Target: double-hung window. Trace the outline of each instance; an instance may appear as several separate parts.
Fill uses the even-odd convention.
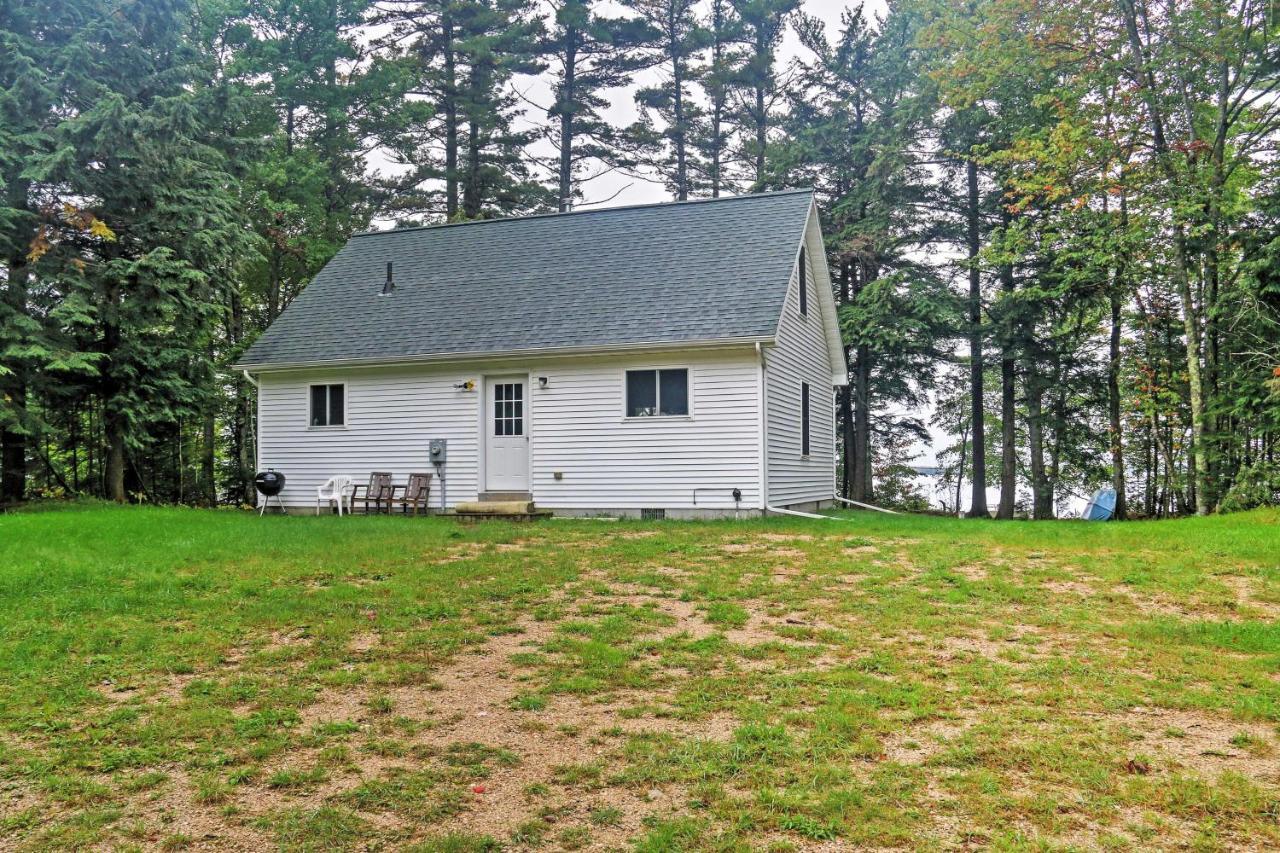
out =
[[[345,424],[345,384],[315,384],[310,386],[310,403],[309,426],[316,427],[341,426]]]
[[[627,418],[662,416],[688,416],[689,410],[688,373],[686,368],[673,369],[626,370],[626,389],[625,413]]]

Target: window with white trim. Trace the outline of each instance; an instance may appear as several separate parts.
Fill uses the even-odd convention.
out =
[[[493,386],[494,392],[494,436],[524,436],[523,382],[515,383],[501,383]]]
[[[309,426],[316,427],[341,426],[345,424],[345,385],[341,383],[334,384],[315,384],[310,386],[310,407]]]
[[[689,415],[688,368],[673,369],[626,370],[626,417],[631,418],[661,416],[685,416]]]

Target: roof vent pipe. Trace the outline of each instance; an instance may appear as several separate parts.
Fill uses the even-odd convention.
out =
[[[381,295],[385,296],[390,294],[394,291],[395,287],[393,279],[393,267],[392,262],[388,261],[386,267],[386,280],[381,291]]]

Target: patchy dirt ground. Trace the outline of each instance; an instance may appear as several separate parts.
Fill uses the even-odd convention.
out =
[[[732,525],[577,525],[456,530],[431,520],[438,543],[341,558],[353,567],[345,577],[326,553],[292,577],[238,580],[219,621],[201,625],[199,606],[163,630],[199,652],[164,656],[93,679],[63,713],[0,732],[0,849],[118,848],[222,850],[305,849],[527,850],[1172,849],[1273,849],[1280,844],[1280,657],[1270,576],[1258,566],[1199,573],[1179,556],[1174,570],[1152,557],[1108,570],[1102,557],[1056,556],[1037,543],[978,549],[967,541],[826,527],[798,530]],[[237,608],[269,614],[234,622]]]

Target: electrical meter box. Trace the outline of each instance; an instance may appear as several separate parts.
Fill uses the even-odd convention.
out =
[[[429,441],[429,457],[432,464],[437,465],[445,463],[447,456],[447,440],[443,439],[433,439]]]

